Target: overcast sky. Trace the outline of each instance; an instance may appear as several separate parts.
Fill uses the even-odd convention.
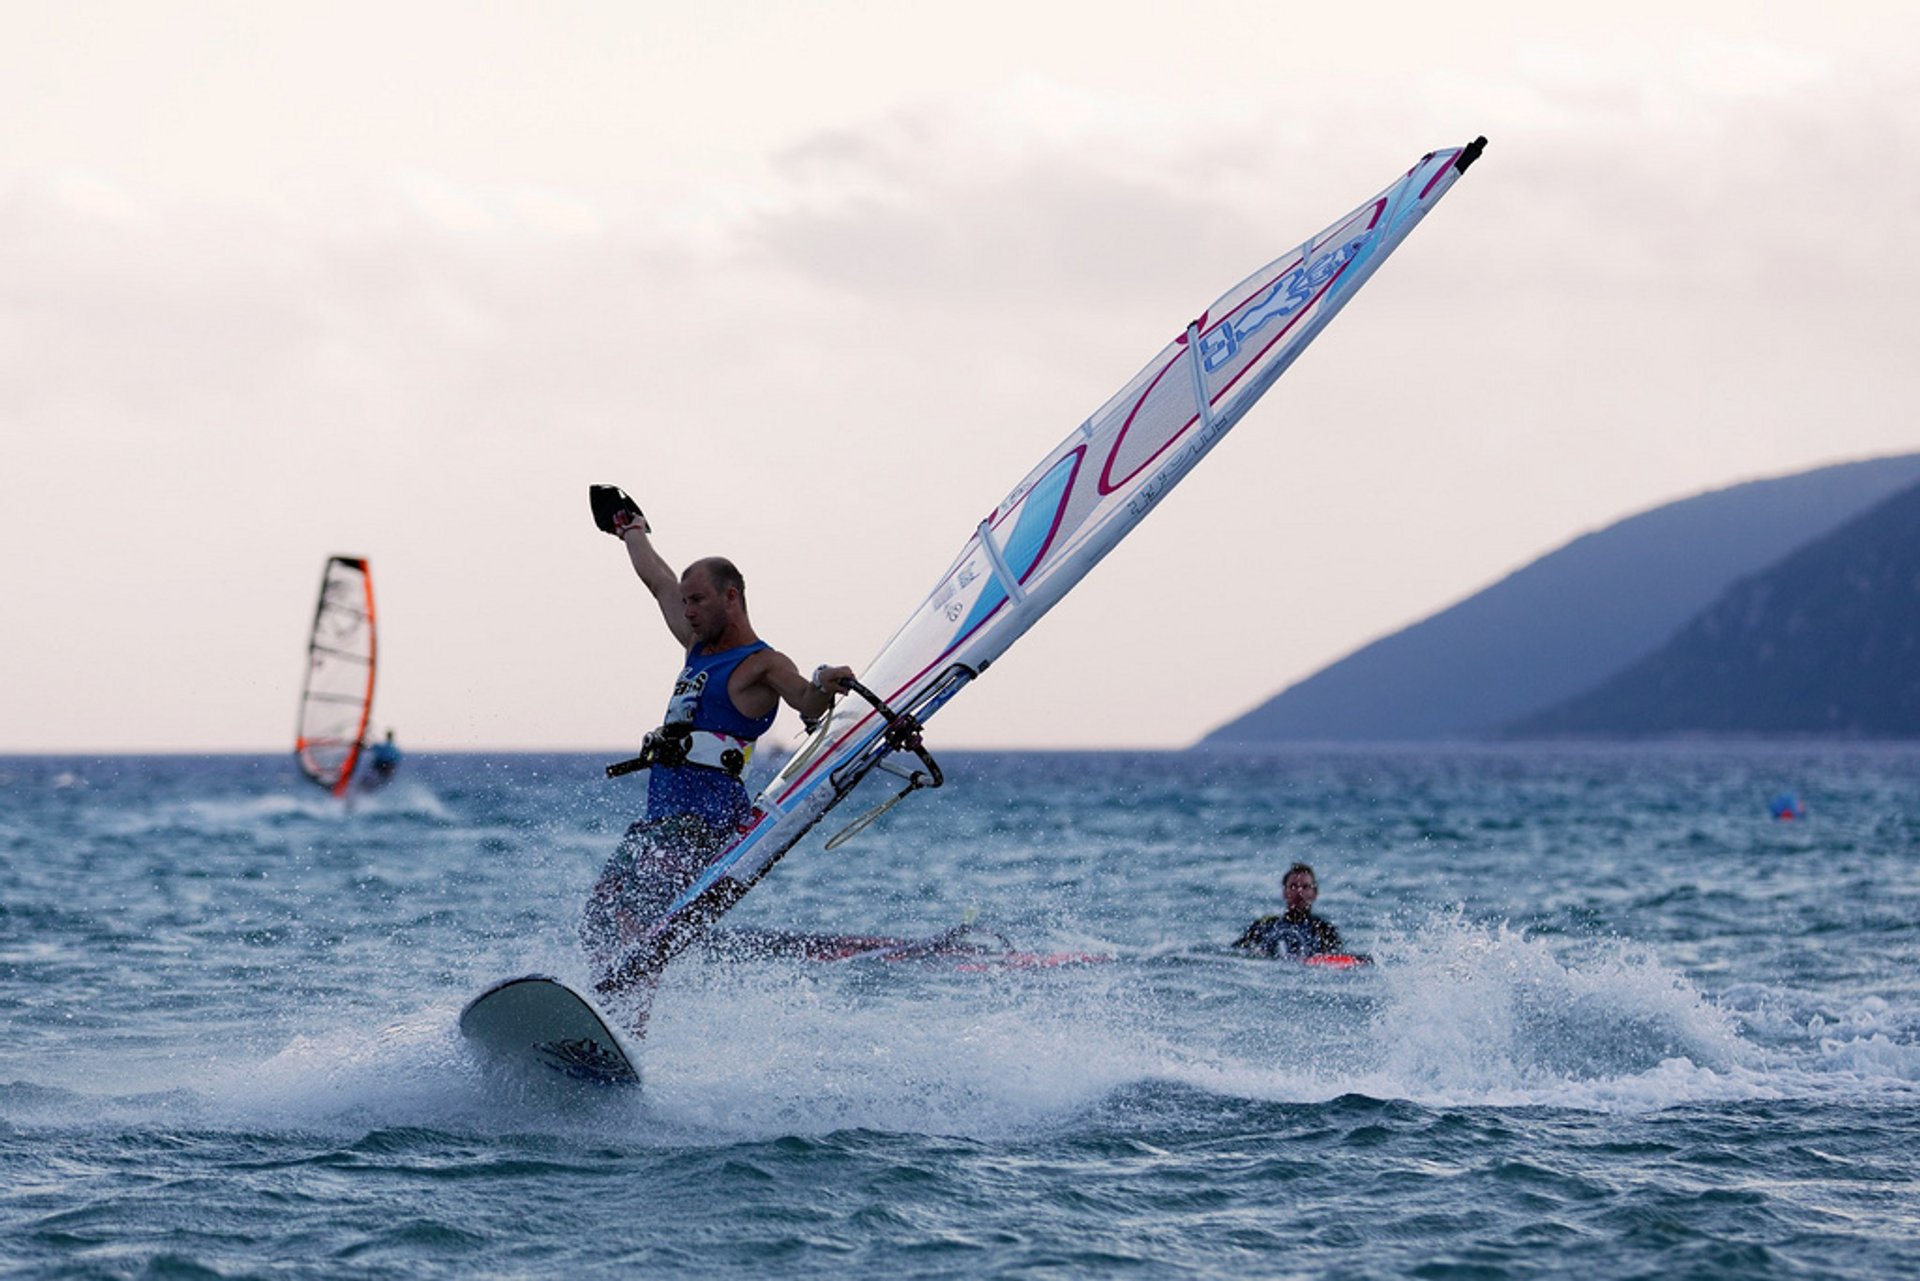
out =
[[[1220,291],[1382,188],[1427,150],[1488,135],[1489,151],[1315,346],[1166,505],[936,724],[948,746],[1178,746],[1381,634],[1438,610],[1585,531],[1705,488],[1920,447],[1913,303],[1920,262],[1920,7],[1905,3],[1390,4],[898,3],[8,3],[0,7],[0,599],[6,601],[0,751],[289,749],[312,600],[329,553],[369,556],[385,628],[376,721],[413,748],[630,748],[657,719],[680,657],[616,545],[589,524],[586,484],[621,483],[646,509],[670,560],[728,553],[746,570],[757,629],[802,665],[870,658],[1010,486]]]

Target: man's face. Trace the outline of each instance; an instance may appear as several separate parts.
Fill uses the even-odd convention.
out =
[[[1317,882],[1311,874],[1303,872],[1296,872],[1285,877],[1283,881],[1283,892],[1286,905],[1291,910],[1305,909],[1310,911],[1317,898]]]
[[[704,644],[716,640],[725,632],[728,622],[726,595],[715,587],[709,572],[699,566],[688,570],[681,579],[681,593],[683,613],[697,641]]]

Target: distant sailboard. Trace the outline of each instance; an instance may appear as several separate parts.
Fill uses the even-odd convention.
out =
[[[363,748],[372,705],[377,664],[376,621],[369,566],[365,558],[334,556],[327,562],[310,631],[307,672],[301,696],[295,750],[302,774],[338,796],[346,793]]]
[[[1485,138],[1425,156],[1389,187],[1222,295],[1148,363],[1143,370],[1046,457],[973,530],[949,570],[860,675],[855,698],[843,698],[759,795],[737,839],[673,902],[651,933],[628,952],[627,965],[637,970],[661,964],[736,900],[876,769],[902,780],[901,791],[828,842],[831,847],[915,788],[941,785],[942,773],[920,737],[925,722],[998,658],[1134,528],[1242,417],[1480,155]]]
[[[1370,966],[1372,962],[1370,957],[1364,955],[1341,953],[1322,953],[1300,958],[1300,963],[1308,967],[1339,970],[1347,970]]]

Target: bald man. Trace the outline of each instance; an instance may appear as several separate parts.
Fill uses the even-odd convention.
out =
[[[748,615],[745,579],[730,560],[704,557],[677,574],[654,547],[646,518],[624,493],[609,486],[594,488],[595,519],[623,544],[634,570],[657,604],[667,628],[686,655],[660,727],[647,736],[640,760],[649,777],[645,816],[631,826],[591,893],[581,926],[582,940],[600,972],[601,992],[649,995],[665,958],[630,955],[668,906],[733,839],[750,815],[751,803],[742,780],[757,739],[770,728],[783,701],[810,724],[826,714],[854,671],[847,667],[819,667],[809,679],[790,658],[758,638]]]

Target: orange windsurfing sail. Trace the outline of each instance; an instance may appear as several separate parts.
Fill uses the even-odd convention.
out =
[[[295,751],[302,773],[337,796],[346,792],[365,741],[373,697],[376,668],[376,619],[369,566],[365,558],[334,556],[327,563],[311,628],[307,673],[301,697]]]

